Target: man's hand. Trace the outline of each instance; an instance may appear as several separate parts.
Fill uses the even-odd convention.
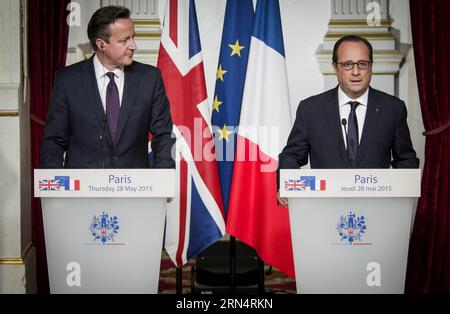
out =
[[[278,191],[277,193],[277,197],[279,204],[287,208],[288,208],[289,204],[288,206],[288,199],[283,197],[280,197],[280,195]]]

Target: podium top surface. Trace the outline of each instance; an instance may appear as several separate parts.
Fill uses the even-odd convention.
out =
[[[35,197],[130,197],[173,197],[175,194],[175,169],[34,169],[34,193]]]
[[[282,169],[280,172],[280,195],[287,198],[294,197],[420,197],[421,173],[421,169]]]

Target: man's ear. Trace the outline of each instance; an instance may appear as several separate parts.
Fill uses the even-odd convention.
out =
[[[106,45],[105,41],[101,39],[97,39],[96,41],[96,45],[98,49],[99,50],[104,51],[106,47]]]

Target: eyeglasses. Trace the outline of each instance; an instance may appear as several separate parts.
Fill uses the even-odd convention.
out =
[[[364,70],[368,69],[371,63],[371,61],[362,61],[354,62],[349,61],[345,62],[341,62],[343,63],[337,62],[344,70],[348,71],[353,70],[355,64],[356,64],[359,70]]]

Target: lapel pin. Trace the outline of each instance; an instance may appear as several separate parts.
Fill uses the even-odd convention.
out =
[[[380,109],[378,108],[374,109],[377,111],[375,112],[380,112]]]

